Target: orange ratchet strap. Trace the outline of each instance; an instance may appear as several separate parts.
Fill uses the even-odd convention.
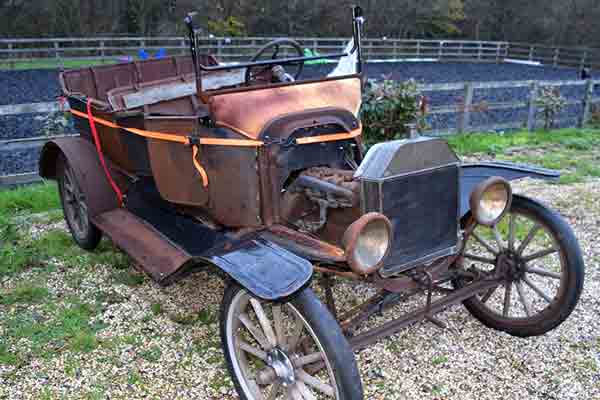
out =
[[[95,124],[95,120],[92,115],[91,104],[91,99],[88,99],[86,106],[87,106],[87,116],[83,113],[79,113],[83,117],[87,117],[89,120],[90,128],[102,167],[103,167],[105,174],[119,201],[119,204],[123,205],[123,195],[120,189],[116,183],[113,179],[110,173],[105,161],[99,137]]]
[[[91,112],[91,100],[88,100],[88,113],[86,114],[74,109],[69,110],[71,113],[77,116],[88,119],[94,135],[94,140],[97,141],[96,146],[99,152],[102,163],[104,164],[99,142],[96,138],[97,134],[95,127],[95,123],[112,128],[118,129],[122,129],[126,131],[143,137],[179,143],[192,147],[193,164],[200,175],[202,179],[204,187],[208,186],[208,175],[198,160],[199,146],[204,145],[232,146],[241,147],[260,147],[266,144],[261,140],[241,139],[231,139],[191,137],[169,133],[157,132],[119,126],[110,121],[93,116]],[[342,140],[354,138],[361,134],[361,127],[348,133],[329,134],[295,139],[295,142],[299,145]],[[109,181],[113,184],[107,169],[105,168]]]

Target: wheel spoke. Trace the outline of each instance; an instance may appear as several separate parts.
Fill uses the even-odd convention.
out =
[[[535,224],[529,232],[528,234],[519,247],[516,251],[518,254],[522,254],[525,249],[529,244],[541,227],[539,223],[535,223]]]
[[[558,251],[555,247],[539,251],[527,256],[523,257],[522,260],[527,263],[528,262],[532,261],[539,258],[545,257],[554,253],[558,252]]]
[[[493,231],[494,237],[500,251],[502,251],[504,248],[499,230],[498,229],[497,225],[494,225],[492,229]]]
[[[278,304],[273,306],[272,310],[273,314],[275,333],[276,331],[277,343],[281,346],[286,346],[286,341],[283,323],[283,317],[281,309],[281,305]]]
[[[266,367],[261,370],[257,372],[255,376],[256,380],[257,383],[262,386],[266,386],[276,381],[277,377],[277,376],[274,369],[270,367]]]
[[[250,302],[254,310],[265,335],[271,346],[271,347],[275,347],[277,344],[277,340],[274,332],[272,328],[269,320],[261,304],[257,299],[251,298]]]
[[[237,343],[239,348],[243,351],[252,355],[263,361],[267,360],[267,353],[251,345],[240,339],[237,339]]]
[[[287,347],[288,351],[293,352],[296,348],[301,337],[304,326],[302,322],[298,316],[296,316],[296,322],[293,327],[291,336],[289,337],[289,341],[287,345]]]
[[[495,265],[496,261],[495,260],[479,256],[474,255],[467,253],[466,252],[463,256],[463,257],[471,260],[478,261],[482,263]]]
[[[253,380],[249,380],[248,383],[250,389],[255,397],[256,400],[264,400],[264,398],[260,389],[257,383]]]
[[[522,277],[524,283],[526,284],[541,297],[549,303],[551,303],[553,299],[544,292],[537,286],[536,286],[526,275]]]
[[[506,284],[503,308],[503,317],[508,317],[509,315],[511,304],[512,284],[511,282],[507,282]]]
[[[305,383],[301,381],[297,381],[297,388],[298,390],[301,394],[303,399],[308,400],[316,400],[316,398],[312,393]]]
[[[323,354],[319,352],[318,353],[314,353],[307,355],[302,356],[293,361],[293,363],[296,368],[300,368],[306,365],[315,363],[316,362],[324,360],[324,354]]]
[[[526,272],[529,273],[542,276],[547,277],[554,279],[561,279],[562,275],[560,273],[550,272],[552,271],[547,271],[541,268],[528,266],[525,269]]]
[[[500,286],[496,286],[491,288],[480,298],[481,302],[486,303],[495,292],[498,288]]]
[[[268,341],[257,326],[251,321],[246,313],[241,313],[238,318],[246,328],[250,332],[254,338],[260,345],[264,349],[270,350],[271,349],[270,345]]]
[[[281,387],[281,383],[280,382],[276,382],[272,387],[266,400],[275,400],[277,396],[280,391]]]
[[[495,255],[499,254],[498,253],[498,250],[495,249],[482,238],[476,233],[472,231],[471,235],[485,248],[491,253]]]
[[[509,250],[514,251],[515,239],[515,223],[516,217],[513,213],[509,213],[509,227],[508,246]]]
[[[528,318],[532,315],[531,308],[526,298],[522,282],[520,282],[520,281],[516,283],[516,286],[518,294],[520,301],[522,304],[526,314]]]
[[[302,396],[296,385],[293,386],[288,389],[288,393],[292,400],[303,400]]]
[[[301,381],[317,390],[322,393],[328,396],[333,397],[336,395],[332,386],[324,383],[318,379],[310,375],[303,370],[300,369],[296,371],[296,377]]]

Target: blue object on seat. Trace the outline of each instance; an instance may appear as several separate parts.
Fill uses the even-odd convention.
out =
[[[143,49],[140,49],[138,52],[138,57],[142,60],[148,60],[150,57],[148,53]]]
[[[166,57],[167,56],[166,51],[164,48],[160,48],[156,54],[155,54],[154,58],[157,59],[161,59]]]

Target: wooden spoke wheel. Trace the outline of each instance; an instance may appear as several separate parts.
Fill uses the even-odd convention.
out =
[[[559,215],[540,204],[525,197],[515,196],[511,208],[505,217],[493,228],[477,226],[467,240],[461,267],[479,279],[496,279],[499,285],[464,301],[465,305],[472,315],[489,327],[522,337],[541,335],[555,328],[569,316],[577,304],[583,287],[584,275],[584,264],[578,243],[571,229]],[[456,284],[463,286],[469,282],[464,280]]]
[[[84,249],[89,250],[95,249],[100,241],[102,236],[101,231],[92,224],[89,218],[88,208],[84,191],[83,191],[74,171],[64,156],[61,156],[58,161],[58,184],[60,197],[64,215],[69,229],[76,243]]]
[[[221,338],[231,376],[242,399],[270,400],[281,399],[305,400],[320,399],[362,399],[362,388],[353,353],[336,322],[310,289],[305,289],[289,302],[282,303],[259,300],[237,285],[233,285],[225,293],[221,311]]]

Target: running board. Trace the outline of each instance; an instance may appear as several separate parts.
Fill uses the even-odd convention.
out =
[[[130,212],[122,208],[118,208],[93,217],[92,222],[105,234],[110,237],[114,244],[125,252],[149,274],[156,281],[163,282],[181,269],[183,265],[192,260],[192,256],[171,242],[153,227]]]

